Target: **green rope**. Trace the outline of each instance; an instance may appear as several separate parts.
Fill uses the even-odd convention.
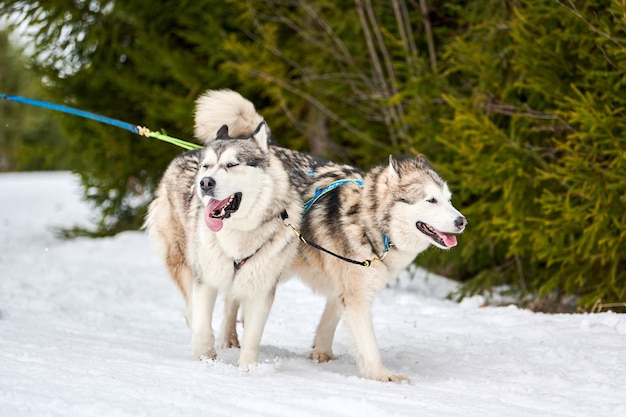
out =
[[[199,149],[203,147],[201,145],[189,142],[176,138],[167,135],[159,132],[154,132],[145,127],[137,126],[138,132],[139,135],[163,141],[169,143],[173,144],[184,149],[189,150]]]

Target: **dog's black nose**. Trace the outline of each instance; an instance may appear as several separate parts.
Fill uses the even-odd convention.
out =
[[[210,177],[205,177],[201,179],[200,183],[200,187],[203,193],[206,194],[212,193],[213,189],[215,188],[216,182],[214,178]]]
[[[460,216],[456,218],[454,223],[457,228],[459,229],[463,229],[467,224],[468,223],[465,217],[461,216]]]

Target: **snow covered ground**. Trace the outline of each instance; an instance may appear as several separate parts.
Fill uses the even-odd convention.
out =
[[[511,307],[480,307],[480,298],[457,303],[443,299],[453,284],[419,270],[405,275],[378,296],[374,306],[375,326],[385,365],[410,376],[411,384],[382,383],[361,379],[350,355],[350,342],[341,324],[334,349],[339,359],[320,365],[306,359],[324,302],[295,279],[280,287],[262,341],[260,363],[247,373],[236,368],[237,349],[221,350],[216,362],[199,362],[192,359],[189,331],[183,317],[183,301],[146,237],[138,231],[106,239],[63,241],[54,238],[53,227],[89,224],[89,209],[81,202],[77,178],[67,173],[0,174],[0,416],[299,416],[481,416],[614,416],[626,414],[626,316],[610,313],[575,315],[543,315]],[[217,310],[215,328],[219,328],[222,310]]]

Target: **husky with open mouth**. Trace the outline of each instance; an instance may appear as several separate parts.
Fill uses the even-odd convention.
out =
[[[192,349],[196,358],[216,358],[215,339],[212,326],[212,316],[218,293],[224,293],[234,302],[242,304],[245,326],[238,365],[244,367],[257,362],[260,341],[272,303],[277,284],[285,275],[285,268],[292,262],[297,250],[297,237],[284,223],[285,218],[299,226],[302,202],[292,183],[285,165],[277,155],[281,148],[269,146],[269,131],[262,118],[253,112],[239,119],[236,113],[231,119],[221,112],[223,106],[230,107],[219,98],[203,96],[198,101],[196,117],[196,137],[206,144],[205,148],[184,153],[173,160],[165,172],[149,209],[145,224],[148,233],[156,243],[173,279],[182,292],[187,304],[186,317],[192,333]],[[230,347],[239,343],[227,330],[221,333],[221,345]],[[245,106],[237,110],[246,115]]]
[[[302,239],[292,266],[293,272],[316,291],[328,299],[316,332],[311,359],[325,363],[333,358],[332,345],[336,328],[342,317],[353,338],[356,358],[361,372],[366,378],[383,381],[402,381],[408,378],[404,375],[394,372],[384,367],[374,332],[371,311],[372,298],[393,278],[415,260],[416,256],[431,246],[447,250],[457,245],[456,235],[464,231],[468,220],[451,204],[451,193],[447,184],[423,156],[401,159],[390,156],[389,162],[364,172],[354,167],[329,163],[311,164],[311,156],[293,151],[286,156],[293,161],[286,166],[301,199],[305,201],[300,232]],[[224,328],[235,330],[236,305],[225,318]],[[231,92],[231,105],[253,105],[235,92]]]
[[[302,235],[326,249],[358,263],[339,258],[306,244],[300,244],[300,255],[293,260],[295,273],[316,291],[327,298],[326,306],[316,332],[311,359],[320,362],[326,362],[333,359],[332,344],[337,325],[342,318],[354,340],[357,363],[362,374],[369,379],[398,382],[409,379],[404,375],[394,372],[384,367],[375,336],[371,313],[373,297],[402,270],[409,266],[419,254],[431,246],[447,250],[457,245],[456,234],[463,232],[468,220],[451,204],[451,193],[446,183],[421,154],[417,157],[404,159],[389,158],[389,163],[374,168],[360,176],[354,172],[350,177],[362,181],[362,185],[350,183],[334,188],[316,201],[304,215],[301,226]],[[312,189],[322,190],[327,186],[329,178],[318,178]]]

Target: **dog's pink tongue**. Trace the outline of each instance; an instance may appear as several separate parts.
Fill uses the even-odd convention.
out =
[[[220,231],[223,225],[222,219],[213,217],[211,215],[214,211],[222,208],[224,204],[224,201],[217,200],[212,198],[207,205],[205,210],[204,219],[207,226],[211,231],[216,232]]]
[[[443,240],[447,247],[453,247],[457,245],[457,239],[455,235],[441,232],[437,232],[438,236]]]

